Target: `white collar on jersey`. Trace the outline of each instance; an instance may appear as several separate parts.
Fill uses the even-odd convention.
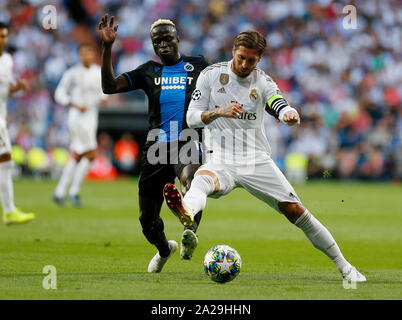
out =
[[[252,78],[252,75],[253,71],[246,77],[245,78],[237,76],[231,69],[232,64],[233,60],[233,59],[228,62],[228,70],[230,77],[234,78],[235,79],[240,82],[251,82]]]

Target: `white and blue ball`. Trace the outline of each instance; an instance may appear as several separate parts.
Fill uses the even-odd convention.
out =
[[[237,251],[233,248],[227,245],[216,245],[209,250],[206,254],[203,262],[204,266],[204,270],[206,274],[212,280],[219,283],[225,283],[231,281],[240,273],[241,267],[241,258]]]

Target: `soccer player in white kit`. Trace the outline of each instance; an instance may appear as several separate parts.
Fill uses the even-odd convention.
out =
[[[315,247],[325,253],[337,267],[345,281],[365,282],[366,278],[344,258],[335,240],[326,228],[303,206],[294,189],[270,157],[270,148],[265,135],[263,120],[264,109],[287,125],[300,124],[300,119],[296,110],[288,105],[287,101],[283,98],[275,82],[261,70],[256,67],[266,47],[266,39],[256,31],[244,31],[237,36],[233,48],[233,59],[228,62],[217,63],[203,70],[197,81],[196,89],[193,93],[187,116],[188,125],[192,128],[204,128],[204,142],[207,154],[206,162],[197,171],[190,187],[183,199],[173,184],[167,184],[164,189],[164,194],[167,205],[183,224],[190,224],[194,215],[205,207],[207,196],[218,198],[230,192],[233,188],[241,187],[279,212],[285,215],[289,221],[302,230]]]
[[[7,115],[7,101],[9,94],[21,90],[26,90],[27,86],[26,82],[18,79],[14,85],[12,78],[13,62],[11,55],[5,51],[8,40],[8,26],[1,22],[0,23],[0,202],[2,206],[3,214],[3,222],[7,225],[14,223],[22,223],[27,222],[35,218],[34,213],[25,213],[16,208],[14,202],[14,195],[12,177],[12,170],[13,164],[11,156],[11,144],[7,129],[6,121]]]
[[[89,44],[85,43],[80,45],[79,50],[80,63],[73,66],[65,72],[55,92],[55,99],[59,104],[69,107],[68,124],[71,136],[71,142],[70,146],[71,156],[63,171],[53,196],[53,201],[57,204],[63,207],[66,205],[64,199],[70,184],[68,199],[77,207],[82,207],[80,196],[81,185],[92,162],[96,155],[97,143],[96,134],[98,123],[98,108],[101,103],[105,103],[106,95],[103,94],[101,86],[101,71],[100,66],[94,63],[95,57],[95,53],[94,48]]]

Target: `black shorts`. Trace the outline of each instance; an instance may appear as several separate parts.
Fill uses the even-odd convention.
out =
[[[170,164],[170,153],[173,152],[177,153],[177,148],[170,149],[170,144],[167,144],[167,151],[165,155],[163,163],[151,164],[148,160],[147,155],[150,145],[146,145],[141,156],[141,160],[139,182],[139,195],[145,197],[163,199],[163,187],[168,183],[174,183],[176,177],[179,177],[182,171],[189,163],[181,163],[179,157],[177,158]],[[180,150],[187,143],[182,143],[178,145],[178,150]],[[201,165],[202,156],[200,152],[198,160]],[[196,142],[187,142],[191,144]]]

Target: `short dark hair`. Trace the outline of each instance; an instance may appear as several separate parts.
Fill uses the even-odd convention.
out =
[[[266,48],[267,44],[265,37],[262,36],[259,32],[251,30],[247,30],[242,32],[237,35],[235,40],[234,42],[234,46],[235,50],[239,48],[241,46],[243,46],[249,49],[255,49],[259,55],[260,56],[263,54]]]
[[[0,29],[7,29],[8,31],[9,27],[6,23],[5,23],[0,21]]]

